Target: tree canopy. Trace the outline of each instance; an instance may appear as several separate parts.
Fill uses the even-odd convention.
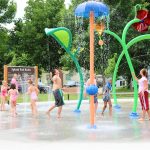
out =
[[[12,59],[11,50],[11,46],[9,44],[9,33],[8,31],[4,26],[5,23],[10,23],[12,22],[15,15],[16,9],[16,5],[13,1],[9,0],[0,0],[0,80],[4,79],[3,78],[3,65],[6,64],[10,63]]]
[[[85,0],[72,0],[72,4],[68,10],[65,9],[64,0],[29,0],[26,8],[25,9],[25,14],[24,18],[20,19],[14,21],[15,25],[15,28],[9,32],[5,29],[1,27],[0,32],[1,32],[0,39],[3,42],[0,45],[0,52],[1,56],[8,55],[5,57],[1,57],[0,68],[5,64],[16,65],[38,65],[40,69],[44,69],[45,71],[49,71],[53,68],[57,67],[62,68],[66,70],[74,70],[75,66],[71,59],[68,56],[60,45],[51,37],[47,37],[44,31],[45,28],[54,28],[62,26],[70,29],[73,37],[72,50],[73,52],[78,50],[76,57],[77,57],[81,66],[86,69],[89,69],[89,19],[83,19],[79,20],[82,25],[77,24],[74,14],[75,8],[81,3]],[[134,7],[136,4],[143,3],[147,2],[147,0],[134,0],[130,1],[118,0],[120,1],[112,0],[104,0],[102,1],[110,7],[110,18],[109,29],[121,36],[124,27],[130,20],[134,18]],[[122,50],[122,48],[118,42],[114,38],[109,35],[103,33],[102,38],[104,42],[104,46],[101,48],[98,43],[99,37],[95,31],[95,70],[97,74],[101,74],[105,77],[105,72],[110,72],[106,74],[111,74],[110,70],[112,71],[113,66],[109,69],[111,59],[115,60],[114,59],[114,53],[116,53],[118,58]],[[150,41],[142,41],[135,45],[130,48],[129,51],[136,73],[138,73],[141,68],[150,66],[150,58],[149,60],[150,53]],[[0,8],[1,12],[0,19],[0,23],[10,23],[15,15],[16,6],[13,1],[7,0],[0,0]],[[131,80],[131,75],[124,56],[119,68],[118,74],[126,78],[128,82]],[[141,34],[136,31],[131,27],[128,32],[127,37],[127,41],[128,41]],[[150,9],[150,6],[147,7]],[[121,70],[125,70],[122,72]]]

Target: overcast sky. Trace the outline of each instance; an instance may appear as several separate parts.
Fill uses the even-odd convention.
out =
[[[22,18],[24,15],[24,8],[28,5],[25,3],[29,0],[14,0],[17,4],[17,9],[16,18]],[[67,8],[68,5],[68,3],[69,5],[71,0],[64,0],[64,2]]]
[[[17,9],[16,18],[22,18],[24,15],[24,8],[25,8],[27,4],[25,3],[29,0],[14,0],[17,4]]]

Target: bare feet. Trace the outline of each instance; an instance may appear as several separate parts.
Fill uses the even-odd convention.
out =
[[[143,123],[144,119],[145,118],[139,118],[138,121],[142,121]]]
[[[104,113],[102,113],[101,112],[100,117],[104,117]]]
[[[46,113],[48,116],[49,119],[50,117],[50,112],[48,110]]]
[[[57,115],[57,117],[58,119],[63,118],[59,115]]]

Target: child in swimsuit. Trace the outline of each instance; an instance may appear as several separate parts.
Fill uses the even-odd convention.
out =
[[[16,89],[16,85],[15,84],[11,84],[10,89],[8,92],[8,94],[10,97],[11,111],[11,115],[14,117],[16,117],[17,113],[16,112],[16,105],[18,94],[18,90]]]
[[[30,96],[31,107],[32,113],[33,116],[37,116],[37,109],[36,102],[38,99],[38,95],[39,91],[37,87],[33,85],[33,83],[30,79],[28,82],[29,86],[28,89],[28,93]]]
[[[112,81],[113,80],[109,79],[104,88],[103,97],[104,104],[101,115],[103,116],[104,114],[104,112],[107,107],[107,102],[109,105],[109,115],[111,118],[112,114],[112,104],[111,99],[110,92],[112,88],[112,84],[111,86]]]
[[[7,96],[7,88],[8,90],[7,82],[6,81],[2,81],[1,92],[1,105],[0,109],[1,111],[5,111],[5,104]]]

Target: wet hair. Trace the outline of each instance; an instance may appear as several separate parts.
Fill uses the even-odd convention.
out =
[[[15,84],[11,84],[10,87],[10,89],[14,89],[12,90],[16,89],[16,85]]]
[[[30,84],[33,84],[33,81],[32,80],[28,80],[29,85]]]
[[[56,70],[58,69],[53,69],[52,72],[52,77],[56,74]]]
[[[147,78],[148,78],[148,73],[146,69],[142,69],[141,71],[143,75]]]

